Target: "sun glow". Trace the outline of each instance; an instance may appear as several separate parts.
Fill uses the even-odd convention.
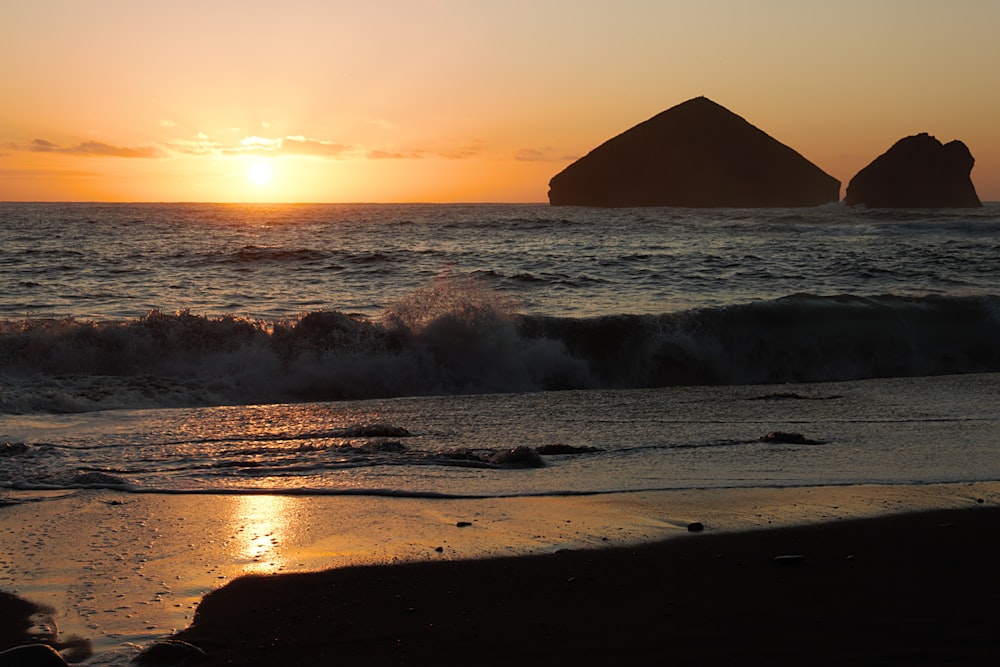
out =
[[[271,167],[267,162],[259,161],[250,164],[247,170],[247,177],[254,185],[261,186],[269,184],[273,177],[273,172]]]

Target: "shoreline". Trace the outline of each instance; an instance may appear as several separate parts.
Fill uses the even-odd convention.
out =
[[[281,573],[326,573],[377,565],[407,568],[423,564],[446,567],[471,562],[495,562],[498,557],[541,558],[607,553],[619,559],[630,550],[674,548],[667,545],[803,527],[834,527],[858,518],[880,520],[920,512],[965,508],[988,511],[1000,506],[1000,482],[910,486],[863,486],[669,491],[583,496],[458,500],[361,497],[203,496],[124,494],[108,491],[48,492],[6,492],[16,503],[0,506],[0,537],[11,547],[0,568],[0,589],[53,608],[63,636],[76,635],[90,641],[96,653],[123,652],[133,656],[139,647],[187,630],[206,595],[242,576]],[[688,538],[688,523],[703,522],[705,532]]]

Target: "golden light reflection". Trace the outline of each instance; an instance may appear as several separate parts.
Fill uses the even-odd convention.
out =
[[[231,519],[237,558],[245,563],[244,568],[245,573],[273,573],[282,570],[286,564],[283,547],[291,531],[293,520],[289,499],[281,496],[265,495],[246,495],[237,498]]]

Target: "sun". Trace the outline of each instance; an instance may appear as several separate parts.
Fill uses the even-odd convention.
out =
[[[258,161],[250,164],[247,170],[247,177],[254,185],[263,186],[271,182],[273,176],[273,172],[270,165],[263,161]]]

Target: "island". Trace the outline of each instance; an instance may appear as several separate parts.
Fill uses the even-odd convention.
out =
[[[856,174],[849,182],[844,202],[849,205],[861,205],[872,208],[973,208],[982,206],[971,179],[971,171],[975,161],[966,145],[958,139],[945,144],[927,133],[920,133],[900,140]]]
[[[810,207],[839,201],[841,184],[793,149],[779,142],[741,117],[705,97],[697,97],[668,109],[600,145],[552,178],[548,195],[550,204],[604,207]]]

